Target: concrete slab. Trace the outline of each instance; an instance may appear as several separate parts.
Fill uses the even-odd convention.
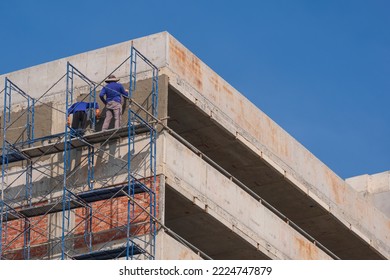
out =
[[[327,197],[311,190],[303,191],[295,186],[300,182],[295,182],[292,178],[288,178],[284,170],[278,166],[271,165],[268,157],[261,153],[255,154],[253,146],[244,144],[239,138],[232,137],[231,133],[216,123],[211,121],[209,117],[202,113],[196,105],[188,102],[185,97],[181,97],[175,90],[171,90],[169,96],[169,107],[168,111],[170,116],[168,126],[178,133],[193,145],[241,181],[247,186],[301,227],[307,232],[322,243],[341,258],[350,259],[382,258],[381,254],[375,253],[364,240],[359,239],[351,230],[330,213],[331,205],[326,203]],[[343,247],[338,244],[345,244]],[[360,248],[364,248],[363,253]]]
[[[211,256],[223,258],[232,257],[237,259],[239,256],[245,258],[245,254],[240,253],[240,247],[229,250],[224,245],[227,239],[232,239],[226,236],[231,231],[251,245],[254,251],[259,250],[266,256],[273,259],[332,259],[312,243],[290,227],[287,223],[271,212],[242,189],[205,162],[201,158],[171,136],[164,134],[159,137],[164,137],[165,149],[165,166],[166,182],[172,189],[166,201],[167,208],[166,223],[179,232],[191,242],[196,243],[203,247],[206,253],[211,252]],[[210,243],[206,241],[217,234],[218,239]],[[223,225],[227,228],[216,231]],[[207,228],[206,233],[199,230]],[[177,201],[181,201],[181,208]],[[217,225],[219,221],[222,225]]]

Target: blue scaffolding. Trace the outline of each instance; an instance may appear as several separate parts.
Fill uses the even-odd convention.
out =
[[[31,259],[31,218],[62,212],[61,233],[60,238],[53,238],[59,241],[51,241],[50,248],[45,258],[51,258],[51,253],[61,259],[155,259],[156,225],[156,184],[157,180],[156,167],[156,146],[157,134],[156,123],[138,114],[133,110],[132,97],[136,89],[137,75],[137,59],[148,65],[152,74],[151,97],[151,114],[157,118],[158,98],[158,68],[131,45],[130,57],[126,59],[130,62],[129,101],[126,126],[119,129],[95,132],[97,118],[93,113],[90,120],[92,133],[85,135],[78,132],[67,125],[69,110],[75,99],[76,79],[83,82],[84,90],[88,92],[88,102],[96,103],[96,93],[101,84],[95,83],[70,63],[67,63],[66,80],[65,111],[64,109],[65,125],[64,132],[56,134],[51,134],[38,138],[34,138],[34,107],[37,102],[6,78],[4,94],[3,135],[3,144],[1,157],[2,167],[2,180],[0,204],[1,217],[0,222],[0,259],[7,259],[7,251],[11,250],[5,241],[8,234],[7,224],[15,220],[24,221],[24,230],[19,234],[23,236],[23,259]],[[99,201],[109,201],[121,197],[127,197],[127,216],[125,225],[118,228],[119,236],[125,235],[125,242],[113,247],[108,240],[105,244],[94,244],[93,219],[96,219],[94,211],[93,203]],[[127,181],[112,185],[107,184],[95,189],[95,162],[96,154],[109,139],[114,140],[120,138],[127,139]],[[35,204],[33,200],[34,196],[33,189],[34,185],[33,176],[34,166],[42,156],[59,153],[63,154],[62,179],[56,178],[57,187],[62,185],[62,196],[57,199],[48,199],[48,202]],[[11,98],[16,92],[26,100],[27,108],[24,113],[26,117],[25,127],[21,136],[13,143],[8,142],[7,131],[11,123]],[[131,165],[136,147],[136,138],[138,134],[149,135],[148,150],[149,150],[150,182],[148,186],[145,178],[138,178]],[[14,181],[10,183],[6,180],[10,162],[26,162],[25,175],[25,196],[22,200],[9,197],[8,192],[13,186]],[[87,188],[78,192],[74,187],[71,178],[77,170],[72,169],[72,150],[83,148],[88,149],[86,157],[87,175]],[[76,227],[72,210],[84,208],[86,214],[83,218],[84,228],[83,238],[85,249],[77,250],[72,247]],[[147,232],[137,235],[135,221],[140,214],[136,209],[142,208],[148,215]],[[141,193],[145,194],[149,202],[148,207],[143,207],[138,204],[136,195]],[[37,143],[45,143],[37,147]],[[38,202],[45,201],[41,198]]]
[[[148,124],[150,139],[150,171],[152,179],[152,184],[150,204],[149,208],[150,230],[151,237],[149,245],[153,254],[150,255],[155,256],[156,224],[153,219],[156,215],[156,194],[155,196],[157,176],[156,167],[156,151],[157,131],[155,123],[153,121],[158,118],[158,68],[132,45],[131,47],[130,60],[130,72],[129,95],[131,99],[136,86],[136,72],[137,58],[138,58],[145,62],[150,68],[152,72],[152,86],[151,90],[152,104],[151,109],[154,119],[150,120],[147,117],[146,122],[152,122],[152,126]],[[131,127],[135,127],[135,125],[131,125],[130,120],[134,124],[138,120],[145,122],[141,117],[130,109],[131,104],[130,103],[128,113],[129,113],[128,118],[129,122],[128,126],[129,130],[129,139],[134,143],[133,133],[131,133]],[[129,165],[128,166],[128,174],[131,174],[131,159],[128,158]],[[130,146],[128,155],[130,155]]]
[[[30,252],[30,245],[29,241],[30,231],[30,223],[29,219],[20,214],[8,203],[13,200],[12,196],[8,195],[6,191],[8,187],[7,183],[9,163],[18,160],[26,160],[26,166],[22,174],[25,173],[25,199],[27,204],[31,206],[32,192],[32,162],[19,151],[19,147],[30,146],[34,139],[34,112],[35,100],[7,78],[5,78],[4,97],[3,120],[3,125],[2,130],[3,136],[1,160],[2,164],[2,176],[1,185],[0,208],[1,212],[0,229],[0,244],[7,242],[7,221],[10,216],[16,216],[24,220],[23,243],[24,241],[23,252],[24,258],[29,258]],[[15,120],[11,119],[11,111],[12,97],[20,96],[26,103],[26,111]],[[25,121],[18,137],[13,141],[7,138],[7,131],[12,124],[25,116]],[[0,260],[3,253],[3,247],[1,244],[0,249]]]

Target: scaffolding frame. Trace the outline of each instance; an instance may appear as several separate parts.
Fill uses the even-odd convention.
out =
[[[5,239],[7,239],[7,221],[8,217],[11,212],[17,215],[17,211],[6,202],[7,198],[4,194],[8,179],[8,173],[9,159],[10,157],[22,159],[26,159],[27,162],[25,172],[26,176],[25,193],[25,198],[30,206],[31,205],[32,193],[32,162],[21,153],[19,151],[17,147],[18,146],[30,145],[34,138],[34,126],[35,100],[26,93],[10,80],[6,76],[5,80],[4,95],[3,123],[2,160],[2,174],[1,187],[0,210],[1,214],[0,229],[0,244],[3,244],[3,234]],[[26,123],[23,130],[14,143],[11,143],[7,138],[7,128],[12,125],[11,114],[12,94],[14,93],[23,98],[27,102],[26,115]],[[24,244],[23,254],[25,258],[29,258],[30,254],[30,245],[29,241],[30,233],[30,222],[28,218],[21,216],[20,218],[24,220],[24,229],[23,240]],[[2,246],[0,246],[0,259],[2,254]],[[26,139],[23,138],[25,134]]]
[[[153,255],[155,255],[155,247],[156,231],[157,229],[156,224],[153,220],[153,217],[156,217],[156,198],[155,191],[156,193],[157,169],[157,159],[156,152],[157,132],[155,120],[158,116],[158,69],[155,65],[133,46],[132,43],[130,53],[130,67],[129,98],[132,98],[134,90],[136,89],[137,58],[138,58],[145,62],[152,70],[152,90],[151,94],[152,98],[152,111],[153,119],[149,120],[147,115],[146,122],[151,122],[154,124],[150,128],[150,171],[153,179],[152,190],[153,195],[151,196],[150,209],[150,213],[149,217],[151,230],[150,230],[152,237],[150,246],[152,247]],[[137,119],[142,119],[141,117],[131,110],[131,103],[129,103],[128,120],[132,120],[134,124]],[[130,175],[130,163],[128,166],[128,172]],[[129,124],[128,128],[134,127]],[[130,157],[127,162],[131,162]]]
[[[155,247],[157,226],[155,221],[156,213],[156,190],[157,186],[156,161],[156,146],[157,134],[156,123],[142,117],[131,109],[133,93],[136,89],[137,73],[137,59],[141,60],[149,66],[152,73],[151,99],[153,116],[157,118],[158,98],[158,68],[132,45],[129,57],[124,61],[130,61],[128,119],[125,127],[108,132],[94,132],[89,135],[80,135],[66,124],[69,115],[68,110],[74,100],[75,84],[75,79],[81,79],[88,88],[88,101],[96,104],[96,92],[101,83],[97,84],[91,80],[74,66],[68,62],[66,72],[65,112],[65,127],[63,133],[49,135],[39,138],[34,138],[34,117],[36,100],[31,97],[6,78],[4,94],[4,106],[2,164],[2,179],[0,205],[0,259],[6,259],[7,250],[11,250],[6,245],[9,223],[13,221],[24,221],[24,229],[10,243],[12,243],[23,234],[23,259],[31,259],[31,228],[44,218],[53,213],[62,213],[60,238],[48,238],[52,244],[51,249],[47,253],[47,258],[60,247],[60,253],[54,253],[61,259],[114,259],[119,258],[132,259],[136,258],[149,259],[155,259]],[[124,225],[116,230],[125,232],[125,241],[119,246],[103,246],[106,244],[93,244],[93,236],[92,221],[95,217],[93,203],[99,201],[107,202],[122,197],[127,197],[127,217]],[[105,185],[95,189],[95,163],[96,153],[110,138],[114,139],[121,138],[127,139],[127,181],[119,185]],[[63,157],[62,179],[57,179],[58,184],[62,184],[62,195],[57,199],[39,198],[37,203],[33,203],[33,170],[37,170],[34,166],[42,156],[62,153]],[[7,132],[11,119],[12,92],[17,92],[27,100],[27,119],[25,127],[26,138],[11,144],[7,139]],[[149,187],[144,181],[149,178],[137,178],[131,164],[133,160],[137,134],[148,134],[150,177]],[[27,168],[22,173],[26,173],[25,197],[21,203],[14,198],[6,198],[6,191],[14,186],[6,181],[10,162],[27,162]],[[86,155],[87,167],[87,190],[79,192],[74,190],[71,179],[76,171],[71,169],[71,151],[85,146],[88,150]],[[81,219],[84,224],[84,232],[83,237],[86,249],[79,254],[69,246],[74,238],[74,234],[76,226],[71,210],[84,208],[86,215]],[[141,193],[145,194],[150,204],[141,210],[147,213],[148,221],[147,230],[142,235],[137,235],[136,229],[137,225],[133,223],[140,214],[136,214],[137,200],[136,195]],[[55,141],[44,144],[37,150],[34,145],[41,140],[55,139]],[[96,117],[92,114],[91,129],[95,131]],[[39,221],[34,223],[30,220],[39,217]],[[42,205],[44,200],[51,201]],[[37,156],[38,160],[33,161]]]

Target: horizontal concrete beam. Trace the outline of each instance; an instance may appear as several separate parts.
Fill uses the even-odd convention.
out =
[[[226,226],[228,230],[232,230],[272,259],[331,259],[328,255],[295,231],[283,221],[235,184],[216,170],[171,136],[165,133],[160,135],[160,141],[164,141],[165,156],[164,160],[166,179],[167,183],[182,195],[203,209]]]

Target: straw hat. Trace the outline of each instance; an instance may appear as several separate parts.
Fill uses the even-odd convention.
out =
[[[117,82],[121,79],[118,78],[117,79],[115,75],[109,75],[107,79],[104,81],[107,83],[113,82]]]

